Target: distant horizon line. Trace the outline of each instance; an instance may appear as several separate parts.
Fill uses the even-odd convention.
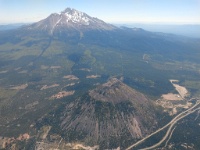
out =
[[[133,24],[145,24],[160,25],[200,25],[200,22],[110,22],[113,24],[128,24],[126,25]]]
[[[133,22],[135,21],[131,22],[122,22],[118,21],[114,22],[116,21],[112,22],[108,22],[104,21],[107,23],[117,25],[127,25],[136,24],[141,25],[139,24],[150,25],[200,25],[200,22],[193,23],[187,22],[184,23],[183,21],[183,23],[179,22]],[[13,22],[7,23],[9,22],[5,23],[5,22],[0,23],[0,25],[8,25],[23,24],[30,24],[38,22],[39,21],[27,22],[29,21],[25,22],[21,21],[23,22]]]

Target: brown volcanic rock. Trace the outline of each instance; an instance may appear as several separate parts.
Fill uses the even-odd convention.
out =
[[[95,89],[90,91],[89,94],[93,99],[105,102],[110,102],[114,104],[121,103],[119,102],[131,101],[129,100],[139,103],[149,103],[149,100],[142,94],[134,90],[130,87],[126,85],[116,78],[112,78],[106,83],[101,85]]]
[[[120,140],[136,140],[141,138],[153,131],[157,124],[156,120],[156,116],[154,112],[154,107],[150,100],[149,100],[142,94],[136,91],[119,80],[115,78],[113,78],[106,83],[99,86],[95,89],[88,92],[90,93],[78,99],[66,106],[65,112],[63,114],[61,126],[64,131],[70,140],[79,140],[83,141],[87,144],[103,144],[106,140],[106,144],[107,148],[114,145],[110,142],[114,139],[115,143],[114,146],[119,146],[124,144],[120,144]]]

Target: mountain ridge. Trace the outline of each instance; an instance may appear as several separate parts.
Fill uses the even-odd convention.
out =
[[[100,144],[100,149],[122,147],[122,149],[151,133],[154,129],[163,125],[172,117],[167,114],[162,112],[167,110],[154,105],[163,94],[176,92],[169,79],[175,79],[180,81],[180,85],[184,85],[193,93],[197,95],[200,90],[194,83],[200,81],[199,70],[200,57],[199,48],[200,42],[196,40],[177,37],[172,35],[149,32],[142,29],[120,28],[116,28],[100,21],[92,26],[92,23],[88,24],[89,17],[74,10],[69,9],[57,14],[53,14],[46,19],[16,30],[4,31],[0,32],[0,78],[1,100],[0,107],[1,111],[0,118],[0,136],[9,137],[16,137],[21,134],[30,133],[30,143],[25,144],[34,147],[41,144],[45,147],[47,144],[51,149],[53,144],[56,148],[60,143],[66,146],[66,142],[83,142],[88,145]],[[20,148],[24,150],[24,143],[17,143]],[[179,112],[186,108],[177,107],[174,107]],[[186,103],[181,101],[174,101],[177,103]],[[155,142],[154,138],[148,142]],[[69,15],[76,13],[73,17]],[[13,146],[11,142],[8,147]],[[144,147],[149,144],[147,142]]]
[[[52,14],[48,17],[27,27],[28,30],[38,30],[47,31],[50,33],[48,34],[53,34],[55,32],[61,32],[64,30],[80,30],[78,31],[84,30],[82,31],[91,29],[96,30],[112,30],[118,28],[113,25],[109,24],[108,24],[101,20],[97,18],[92,17],[88,15],[87,14],[71,8],[66,8],[65,10],[60,13],[54,13]]]
[[[151,100],[147,98],[141,93],[138,92],[125,84],[117,78],[111,78],[105,83],[96,87],[95,89],[91,90],[85,95],[66,105],[65,109],[61,118],[61,127],[64,133],[71,139],[76,138],[85,143],[93,145],[100,143],[100,145],[104,145],[103,149],[108,148],[118,147],[120,144],[120,138],[124,138],[128,140],[127,141],[140,139],[144,137],[148,134],[152,132],[157,126],[156,110],[154,105]],[[116,139],[116,143],[112,143],[112,139]]]

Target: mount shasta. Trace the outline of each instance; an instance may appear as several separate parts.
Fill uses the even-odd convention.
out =
[[[199,149],[199,119],[198,115],[200,88],[200,50],[200,40],[176,35],[145,31],[139,28],[116,27],[103,21],[71,8],[67,8],[59,14],[55,13],[38,22],[15,29],[0,31],[0,149],[80,149],[143,149],[185,149],[189,147],[193,149]]]

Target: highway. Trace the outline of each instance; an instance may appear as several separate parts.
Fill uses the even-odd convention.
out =
[[[173,131],[173,127],[178,121],[195,112],[198,110],[200,110],[200,106],[198,106],[200,103],[199,99],[196,103],[196,104],[184,111],[179,114],[174,118],[167,124],[161,128],[160,128],[154,132],[144,138],[132,145],[127,148],[126,150],[130,150],[142,143],[149,138],[154,135],[168,127],[169,127],[165,135],[159,142],[152,146],[142,149],[143,150],[147,150],[154,149],[163,143],[171,133]]]

